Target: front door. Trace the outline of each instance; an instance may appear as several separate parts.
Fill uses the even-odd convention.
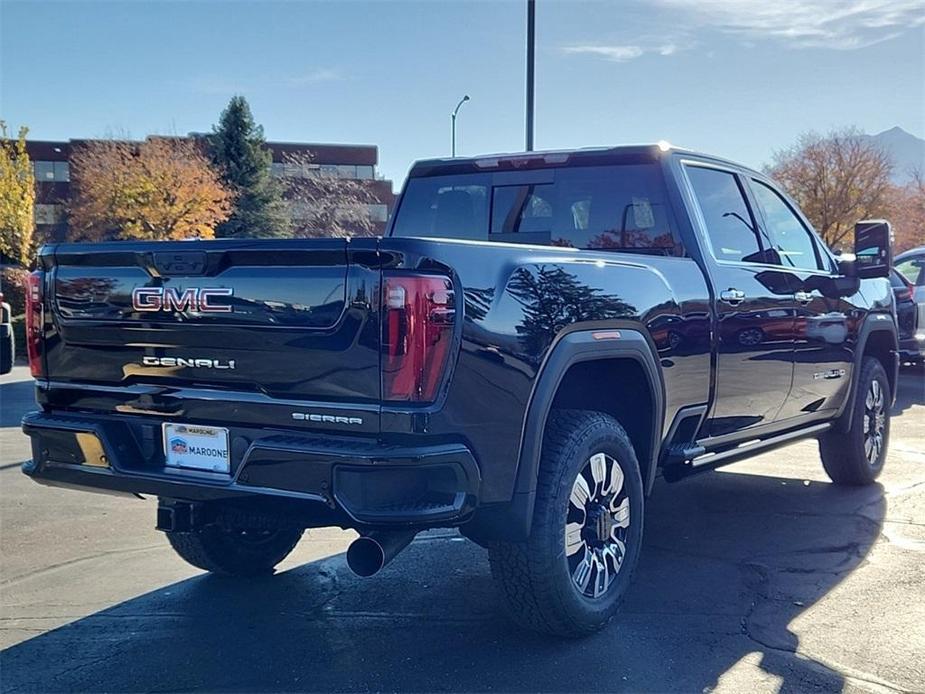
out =
[[[791,385],[793,366],[792,357],[797,319],[790,274],[768,271],[766,253],[769,249],[745,193],[744,182],[736,172],[690,162],[684,167],[698,209],[700,223],[707,242],[705,257],[715,290],[714,301],[717,357],[713,408],[708,419],[708,432],[711,437],[731,434],[774,421],[787,398]]]
[[[796,329],[793,358],[794,362],[793,387],[778,419],[811,416],[836,409],[846,396],[851,379],[852,357],[850,347],[850,336],[855,329],[851,324],[851,304],[839,290],[835,269],[808,225],[797,213],[795,208],[767,181],[751,177],[748,182],[760,220],[781,267],[780,272],[791,275],[796,312]]]

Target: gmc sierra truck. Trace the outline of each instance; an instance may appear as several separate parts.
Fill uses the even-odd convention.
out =
[[[658,477],[673,481],[805,438],[818,439],[824,469],[835,484],[871,484],[884,466],[898,365],[888,223],[864,222],[855,229],[855,255],[833,255],[794,203],[765,175],[731,162],[662,145],[420,161],[413,166],[383,238],[124,242],[44,246],[28,286],[28,352],[40,409],[22,420],[34,454],[22,470],[39,483],[158,498],[157,524],[181,558],[204,570],[235,575],[267,574],[293,549],[306,528],[338,526],[359,532],[345,558],[357,575],[374,575],[425,528],[454,527],[488,550],[492,572],[513,618],[526,627],[561,635],[581,635],[599,628],[617,611],[640,555],[646,499]]]

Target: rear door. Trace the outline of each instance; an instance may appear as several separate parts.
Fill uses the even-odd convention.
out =
[[[788,277],[769,269],[765,262],[767,245],[747,196],[742,178],[736,171],[701,162],[687,161],[684,169],[695,204],[695,215],[707,242],[705,257],[715,290],[714,307],[716,318],[716,360],[714,406],[707,423],[710,436],[734,434],[775,420],[789,393],[793,369],[792,354],[797,316],[794,308],[793,287],[788,285]]]
[[[238,409],[226,403],[287,404],[281,424],[299,411],[298,404],[377,404],[380,396],[378,311],[379,279],[377,240],[315,239],[311,240],[178,242],[174,243],[114,243],[58,246],[54,250],[46,283],[52,315],[45,341],[46,367],[53,398],[88,408],[141,411],[148,402],[156,413],[172,409],[178,414],[209,411],[206,403],[224,404],[224,416],[236,416]],[[81,385],[79,392],[66,394],[69,384]],[[365,430],[374,420],[364,419]]]

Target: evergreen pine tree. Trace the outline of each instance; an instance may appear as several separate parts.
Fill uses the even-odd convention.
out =
[[[210,157],[221,172],[224,182],[236,193],[235,208],[231,216],[216,228],[216,237],[280,237],[289,235],[290,225],[280,186],[270,175],[271,153],[266,147],[262,126],[256,124],[246,99],[242,96],[234,96],[221,114],[219,122],[208,139]]]

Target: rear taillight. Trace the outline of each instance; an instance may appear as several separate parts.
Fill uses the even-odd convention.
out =
[[[444,374],[451,349],[455,319],[455,303],[451,280],[443,276],[419,275],[388,275],[384,278],[383,297],[383,400],[399,401],[430,402],[435,400]]]
[[[912,299],[913,293],[911,288],[902,288],[894,290],[895,298],[899,301],[907,301]]]
[[[26,281],[26,309],[25,314],[26,344],[31,373],[34,378],[43,377],[42,354],[41,350],[43,327],[43,281],[44,275],[42,271],[35,271],[29,275]]]

